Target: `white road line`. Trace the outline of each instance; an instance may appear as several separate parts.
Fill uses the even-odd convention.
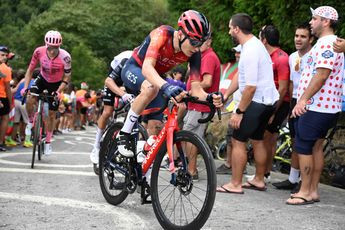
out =
[[[67,175],[86,176],[97,176],[92,172],[75,171],[57,170],[50,170],[36,169],[32,169],[14,168],[0,168],[0,172],[9,173],[27,173],[40,174],[44,174]],[[35,165],[36,167],[36,164]]]
[[[40,196],[11,193],[0,192],[0,198],[4,199],[13,200],[18,200],[30,202],[39,203],[49,206],[61,206],[71,208],[84,209],[92,212],[96,211],[105,213],[106,214],[110,214],[114,216],[113,220],[116,225],[116,229],[123,229],[129,226],[137,225],[135,226],[144,229],[148,226],[143,219],[134,213],[130,210],[124,209],[120,207],[116,207],[106,204],[88,202],[70,199],[64,198],[60,198]]]
[[[63,141],[67,144],[73,145],[77,145],[71,141],[67,141],[65,140]]]
[[[18,155],[28,155],[33,153],[31,152],[21,152],[17,153],[11,153],[1,154],[0,157],[0,163],[9,165],[13,165],[26,166],[30,167],[31,165],[31,159],[30,157],[30,162],[25,163],[23,162],[19,162],[2,159],[3,158],[8,157],[12,157]],[[76,165],[56,164],[35,162],[35,166],[53,168],[88,168],[92,167],[92,164]],[[89,155],[89,153],[81,152],[53,152],[54,155]],[[43,156],[43,160],[45,158],[51,157],[49,156]]]

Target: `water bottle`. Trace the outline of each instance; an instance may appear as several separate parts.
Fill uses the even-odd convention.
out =
[[[144,161],[146,157],[146,155],[144,151],[144,146],[146,143],[147,142],[143,140],[139,140],[138,142],[137,140],[137,162],[141,164]]]
[[[150,151],[152,146],[153,146],[157,138],[157,135],[151,135],[146,142],[144,146],[144,150],[146,153]]]

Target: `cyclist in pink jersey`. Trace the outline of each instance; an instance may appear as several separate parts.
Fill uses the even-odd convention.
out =
[[[57,31],[48,31],[45,36],[45,46],[42,46],[35,49],[30,63],[25,76],[25,85],[22,91],[22,95],[26,91],[32,76],[34,70],[38,63],[40,64],[40,73],[30,89],[30,94],[37,94],[41,93],[46,89],[52,95],[59,95],[68,84],[70,82],[71,72],[71,57],[69,53],[59,47],[62,43],[62,35]],[[59,103],[52,98],[48,99],[49,107],[49,116],[47,120],[47,132],[46,139],[45,154],[47,155],[52,154],[51,139],[55,121],[56,113]],[[27,102],[27,109],[30,120],[29,122],[32,123],[34,112],[34,105],[37,101],[36,97],[29,96]]]

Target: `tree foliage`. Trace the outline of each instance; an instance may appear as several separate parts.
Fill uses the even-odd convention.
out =
[[[223,62],[227,62],[232,55],[231,49],[233,44],[229,35],[228,25],[230,18],[234,13],[243,12],[252,16],[255,24],[254,34],[258,34],[259,28],[266,24],[274,24],[280,31],[282,48],[288,52],[294,51],[294,45],[293,41],[295,26],[303,21],[309,21],[311,17],[309,7],[315,8],[322,5],[330,5],[337,9],[341,16],[345,7],[345,1],[326,0],[307,0],[303,1],[291,0],[164,0],[124,0],[120,1],[106,0],[13,0],[0,2],[0,43],[9,46],[16,54],[16,59],[10,63],[15,68],[22,68],[26,69],[34,48],[44,44],[43,39],[45,33],[49,30],[59,30],[63,36],[63,48],[72,54],[72,78],[75,83],[86,81],[90,83],[92,87],[101,87],[110,62],[115,55],[124,50],[132,49],[140,44],[150,31],[157,26],[163,24],[168,24],[177,28],[177,19],[184,10],[194,9],[204,13],[212,24],[213,32],[213,47]],[[341,20],[337,32],[338,36],[345,37],[345,21]]]

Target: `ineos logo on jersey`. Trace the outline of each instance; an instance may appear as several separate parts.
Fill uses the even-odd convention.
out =
[[[138,77],[134,74],[129,71],[127,71],[126,74],[128,80],[134,84],[136,84],[137,79]]]

